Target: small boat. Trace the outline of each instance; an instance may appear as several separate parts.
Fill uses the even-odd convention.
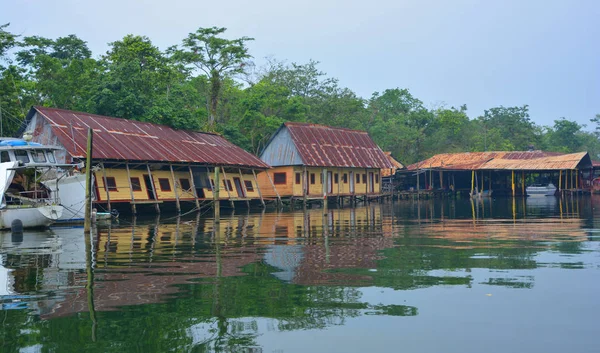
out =
[[[551,182],[550,182],[546,184],[534,184],[527,187],[526,188],[526,195],[532,197],[554,196],[557,190],[556,186]]]
[[[63,207],[57,204],[56,200],[48,198],[44,189],[37,189],[14,193],[18,186],[16,178],[17,170],[23,170],[28,168],[20,167],[19,162],[15,161],[0,163],[0,229],[7,229],[13,227],[15,222],[19,224],[19,228],[23,228],[46,227],[58,220],[62,215]]]

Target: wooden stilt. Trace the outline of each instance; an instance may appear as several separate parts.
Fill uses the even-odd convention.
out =
[[[151,186],[155,201],[157,201],[157,203],[155,203],[155,209],[158,215],[159,213],[160,215],[160,208],[158,203],[158,199],[155,185],[153,177],[151,171],[150,167],[147,163],[146,165],[150,181],[152,185]]]
[[[244,181],[242,172],[240,168],[238,168],[240,179],[240,183],[243,191],[245,195],[247,207],[250,208],[250,204],[248,198],[249,198],[247,189]]]
[[[281,205],[281,198],[268,171],[265,171],[266,174],[272,186],[277,198],[277,201],[278,205]]]
[[[233,199],[232,201],[231,194],[229,188],[229,181],[227,177],[227,175],[224,169],[224,167],[221,167],[221,170],[223,174],[223,178],[224,186],[226,191],[232,208],[235,209],[235,205]]]
[[[177,181],[176,181],[174,172],[172,164],[169,164],[173,185],[176,201],[176,209],[179,214],[181,212],[180,201],[178,192]]]
[[[525,174],[523,170],[521,176],[522,191],[522,195],[525,196]]]
[[[254,180],[257,190],[263,209],[264,208],[266,207],[258,182],[256,174],[254,169],[252,169]],[[265,172],[266,174],[266,171]]]
[[[135,200],[131,179],[130,171],[128,163],[125,164],[126,168],[127,176],[128,180],[130,193],[132,212],[134,215],[137,214]]]
[[[515,196],[515,174],[513,169],[512,171],[512,195],[514,199]]]
[[[213,185],[211,185],[213,192],[214,214],[214,218],[215,224],[221,223],[220,222],[220,182],[219,167],[215,165],[214,170],[214,180]]]
[[[105,168],[104,163],[101,163],[102,173],[103,171],[103,177],[104,187],[106,192],[107,202],[107,207],[109,212],[111,212],[112,208],[111,207],[110,194],[109,189],[107,184],[107,180]]]
[[[562,189],[562,170],[559,170],[559,178],[558,187],[559,193]]]
[[[199,201],[195,185],[193,172],[191,166],[188,166],[189,173],[190,177],[190,183],[195,201],[196,209],[199,209],[200,207]],[[207,168],[207,173],[208,171],[208,166]],[[207,175],[208,177],[208,172]]]
[[[302,183],[303,203],[303,207],[305,208],[307,204],[308,182],[309,182],[307,173],[306,166],[303,166],[302,173]]]
[[[475,172],[476,171],[472,170],[471,187],[471,193],[470,193],[472,197],[474,194],[474,188]]]

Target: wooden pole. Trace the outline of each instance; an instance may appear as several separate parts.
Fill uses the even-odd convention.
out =
[[[277,198],[277,203],[280,204],[281,204],[281,198],[269,173],[267,172],[269,171],[265,171],[266,174],[270,183],[272,186]]]
[[[515,174],[513,169],[512,172],[512,196],[515,197]]]
[[[559,192],[561,191],[562,187],[562,170],[559,170],[559,179],[558,186]]]
[[[180,213],[181,212],[179,195],[178,193],[177,182],[175,178],[175,176],[172,164],[170,163],[169,162],[170,171],[172,179],[173,185],[173,189],[175,194],[176,202],[176,208],[178,213]]]
[[[522,172],[521,178],[522,184],[521,182],[522,186],[522,194],[524,197],[525,193],[525,174],[523,170]]]
[[[111,208],[110,195],[109,189],[107,183],[106,171],[105,170],[104,163],[101,163],[102,173],[103,171],[103,177],[104,187],[106,192],[107,202],[107,207],[109,212],[111,212]]]
[[[230,203],[231,207],[235,209],[235,205],[233,200],[229,189],[229,185],[226,172],[225,173],[224,167],[221,167],[221,171],[223,174],[223,178],[225,189],[227,193]],[[238,196],[239,198],[239,195]]]
[[[306,207],[307,201],[308,187],[309,179],[307,173],[306,166],[303,166],[302,171],[302,183],[303,191],[302,189],[303,195],[303,206]]]
[[[240,183],[243,191],[245,195],[245,198],[249,198],[246,186],[245,187],[245,183],[243,179],[243,175],[241,169],[242,168],[238,168],[240,179]],[[250,205],[249,200],[246,200],[246,203],[249,209]]]
[[[130,171],[128,163],[125,164],[126,168],[127,175],[131,201],[132,211],[134,215],[137,213],[136,207],[135,200],[131,179]]]
[[[215,165],[214,170],[214,178],[213,195],[214,209],[214,213],[215,223],[219,223],[220,221],[220,182],[219,167]]]
[[[493,172],[489,171],[489,189],[488,191],[490,196],[491,196],[492,190],[492,173]]]
[[[575,172],[575,189],[578,189],[579,188],[578,179],[578,170],[576,167]]]
[[[151,186],[155,201],[155,209],[157,214],[160,214],[160,208],[158,202],[158,198],[156,190],[156,188],[149,164],[146,164],[147,169],[149,178],[150,180]]]
[[[193,195],[195,200],[196,208],[197,209],[201,208],[200,207],[200,206],[197,193],[195,184],[194,179],[193,171],[192,170],[191,165],[188,165],[188,167],[190,178],[190,183],[192,190]],[[207,168],[207,178],[208,176],[208,166]]]
[[[255,171],[253,168],[252,171],[258,194],[263,208],[267,207],[266,206],[260,188]],[[266,170],[265,173],[267,173]]]
[[[440,189],[443,189],[443,171],[440,170],[439,172],[440,184]]]
[[[476,171],[472,170],[472,177],[471,188],[471,192],[470,193],[472,197],[474,193],[474,184],[475,176],[475,172]]]
[[[91,218],[92,196],[92,169],[91,165],[92,161],[93,145],[93,128],[88,128],[87,148],[86,155],[86,191],[85,198],[86,202],[85,209],[85,219],[84,230],[86,234],[90,231],[91,225]]]

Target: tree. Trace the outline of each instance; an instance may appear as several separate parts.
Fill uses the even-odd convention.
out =
[[[4,69],[1,62],[7,62],[9,61],[6,55],[8,51],[17,45],[17,35],[16,35],[5,30],[11,23],[7,23],[0,26],[0,69]]]
[[[195,32],[190,34],[183,40],[182,45],[183,49],[178,49],[174,46],[168,50],[173,53],[175,58],[187,66],[200,70],[206,74],[210,82],[210,86],[208,100],[209,114],[207,128],[210,132],[216,130],[217,111],[219,106],[219,99],[224,79],[232,75],[244,72],[244,68],[247,60],[251,57],[245,44],[254,38],[244,37],[231,40],[218,37],[226,31],[226,28],[212,27],[210,28],[200,28]]]
[[[529,119],[528,106],[525,105],[520,107],[495,107],[484,111],[484,115],[479,117],[476,124],[479,126],[481,134],[478,142],[475,148],[482,151],[525,150],[540,143],[540,138],[536,133],[536,125]]]

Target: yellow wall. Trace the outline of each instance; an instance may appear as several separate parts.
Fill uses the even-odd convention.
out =
[[[127,202],[131,201],[131,194],[126,168],[106,168],[106,178],[114,177],[116,184],[116,190],[109,190],[110,202]],[[157,200],[168,201],[174,201],[176,198],[173,180],[170,170],[152,170],[151,174],[157,196]],[[176,187],[180,200],[194,200],[194,193],[189,171],[185,170],[183,171],[174,171],[176,182]],[[139,178],[142,191],[133,191],[133,196],[135,201],[150,201],[144,179],[144,175],[149,175],[147,170],[130,169],[130,178]],[[231,198],[239,198],[234,182],[234,178],[240,178],[239,172],[237,173],[227,173],[227,179],[231,182],[232,190],[228,193],[223,183],[224,177],[222,173],[220,175],[219,190],[220,190],[219,198],[225,200]],[[104,184],[103,172],[100,170],[95,173],[97,189],[97,200],[103,202],[107,201],[107,196]],[[252,174],[242,174],[242,184],[246,181],[251,181],[254,191],[247,191],[246,198],[259,198],[258,188]],[[170,191],[163,191],[158,180],[163,178],[169,180]],[[190,190],[182,190],[180,179],[188,179],[190,186]],[[205,199],[213,199],[213,194],[211,189],[204,189]],[[211,174],[210,179],[213,179],[214,174]]]
[[[275,167],[258,175],[259,184],[264,196],[269,197],[275,197],[276,194],[271,183],[274,179],[274,173],[286,173],[286,184],[275,185],[280,197],[303,197],[303,186],[305,182],[308,183],[308,197],[322,197],[325,178],[323,178],[323,171],[331,172],[332,186],[332,192],[327,194],[336,196],[340,195],[344,196],[353,195],[376,194],[381,193],[381,178],[379,169],[343,168],[330,168],[308,167],[305,169],[300,166],[285,166],[281,167]],[[370,182],[370,173],[373,173],[373,192],[368,192],[368,186]],[[350,190],[351,176],[354,181],[355,188],[353,194]],[[296,174],[300,173],[300,183],[296,185]],[[356,183],[356,174],[360,175],[360,182]],[[314,178],[315,184],[311,183],[311,174],[314,174]],[[367,184],[363,183],[363,174],[366,175]],[[306,170],[306,178],[303,177],[304,170]],[[338,182],[334,182],[336,173]],[[347,177],[344,183],[344,173]],[[271,182],[268,177],[270,175]]]

